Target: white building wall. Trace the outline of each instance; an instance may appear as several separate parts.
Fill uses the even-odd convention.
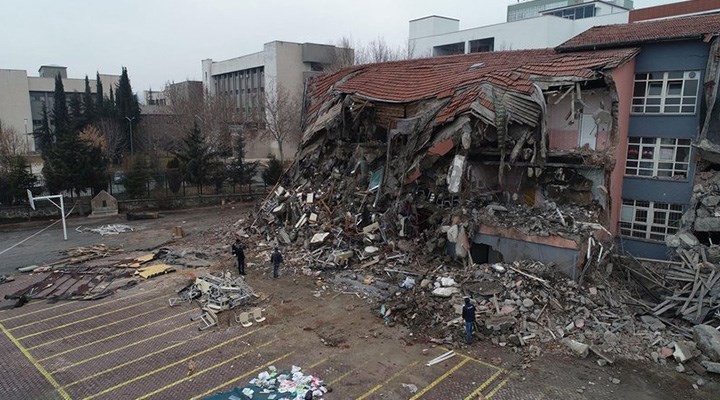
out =
[[[28,79],[26,70],[14,70],[0,69],[0,119],[3,129],[11,128],[14,129],[21,143],[24,143],[31,151],[33,147],[33,142],[25,133],[25,125],[27,122],[27,130],[32,131],[32,118],[30,106],[28,87]]]
[[[414,58],[433,56],[433,47],[463,42],[465,43],[465,53],[469,51],[469,41],[479,39],[494,38],[494,51],[530,49],[554,47],[593,26],[624,23],[628,21],[629,12],[622,12],[598,17],[575,20],[566,19],[554,16],[543,16],[516,21],[474,28],[443,34],[409,39],[409,47],[413,49]]]
[[[435,35],[455,32],[459,30],[459,20],[457,19],[437,16],[429,16],[427,17],[411,20],[409,26],[409,37],[410,39]]]

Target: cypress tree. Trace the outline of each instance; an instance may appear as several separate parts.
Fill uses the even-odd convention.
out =
[[[55,79],[54,102],[52,116],[52,120],[54,127],[54,134],[56,139],[61,139],[70,129],[70,125],[67,102],[63,84],[60,75],[58,74]]]
[[[128,76],[127,69],[123,66],[119,82],[118,82],[115,94],[115,101],[117,113],[117,118],[123,123],[127,123],[125,117],[133,119],[132,121],[133,127],[139,123],[140,111],[137,96],[133,94],[131,84]]]
[[[42,121],[40,129],[39,129],[34,132],[34,136],[37,140],[38,146],[38,150],[43,157],[46,158],[51,150],[53,145],[54,139],[53,134],[50,128],[49,116],[45,102],[42,105]]]
[[[103,86],[100,77],[99,72],[96,72],[96,99],[95,103],[98,113],[103,113],[105,108],[104,105],[104,97]]]
[[[84,128],[84,119],[82,107],[82,102],[79,94],[75,93],[70,97],[69,105],[70,103],[69,112],[69,121],[70,133],[76,134]]]
[[[84,111],[83,119],[86,126],[95,122],[96,118],[95,105],[91,91],[89,79],[87,75],[85,77],[85,91],[83,95],[83,113]]]

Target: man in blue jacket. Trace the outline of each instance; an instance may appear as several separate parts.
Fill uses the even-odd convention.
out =
[[[274,251],[271,256],[271,262],[273,266],[273,278],[278,278],[279,274],[279,267],[280,263],[283,263],[283,258],[280,252],[278,247],[275,247]]]
[[[474,325],[476,321],[476,311],[475,307],[471,302],[470,298],[465,297],[465,304],[462,310],[462,317],[465,322],[466,340],[468,345],[472,343],[472,337],[473,333]]]

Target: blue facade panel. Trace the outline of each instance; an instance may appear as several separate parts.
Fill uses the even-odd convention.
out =
[[[626,237],[618,237],[618,243],[621,249],[637,257],[651,258],[653,259],[666,260],[670,258],[667,246],[664,243],[636,240]]]
[[[691,41],[651,44],[644,45],[636,58],[635,69],[636,73],[663,71],[677,71],[698,70],[704,73],[706,66],[710,44],[698,40],[696,41]]]
[[[699,126],[699,118],[697,114],[695,115],[680,115],[676,116],[668,115],[632,115],[630,119],[628,136],[633,137],[693,138],[697,137]]]
[[[671,203],[688,205],[692,192],[692,183],[689,181],[679,181],[654,179],[626,176],[623,181],[623,198],[630,200],[642,200],[667,203]]]

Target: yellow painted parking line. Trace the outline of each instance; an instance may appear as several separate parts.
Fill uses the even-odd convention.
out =
[[[487,388],[498,376],[504,372],[503,370],[499,370],[484,382],[476,389],[469,395],[463,400],[476,400],[479,393]]]
[[[321,364],[322,364],[327,361],[328,361],[330,357],[325,357],[327,358],[322,359],[315,363],[310,365],[311,366],[306,367],[306,369],[314,368]]]
[[[138,293],[121,298],[123,299],[113,298],[113,299],[80,309],[72,311],[62,314],[54,315],[51,317],[35,321],[31,323],[12,328],[13,329],[38,323],[70,315],[87,310],[103,306],[115,301],[128,299],[136,297],[140,295],[149,293],[158,289],[151,289],[153,290]],[[37,313],[54,309],[66,305],[75,304],[79,301],[72,302],[68,301],[69,302],[58,305],[26,313],[16,316],[1,320],[0,322],[5,322]]]
[[[509,378],[509,377],[499,383],[486,397],[486,399],[490,399],[493,396],[508,382]]]
[[[126,366],[153,356],[174,348],[180,346],[204,336],[205,333],[193,338],[184,340],[171,345],[159,350],[131,360],[94,374],[68,384],[63,387],[68,388],[75,385],[90,379],[92,379],[107,373],[117,370]]]
[[[358,370],[364,366],[369,361],[367,361],[362,363],[356,368],[352,369],[349,371],[336,378],[332,381],[327,383],[328,386],[332,385],[338,382],[343,379],[350,374]]]
[[[55,389],[62,398],[63,399],[70,400],[71,398],[69,395],[57,382],[32,356],[12,334],[0,323],[0,329],[8,338],[21,352],[40,373]]]
[[[131,305],[110,311],[90,317],[85,318],[58,326],[34,333],[23,336],[18,338],[18,340],[22,340],[39,335],[60,329],[75,325],[79,323],[88,321],[109,315],[141,305],[150,302],[158,300],[157,298],[151,298],[153,299],[146,300],[142,302]],[[20,327],[17,327],[10,330],[13,330]]]
[[[414,396],[408,400],[415,400],[417,399],[426,393],[449,376],[460,368],[471,359],[469,357],[465,357],[462,361],[446,372]]]
[[[4,322],[12,320],[41,312],[55,309],[72,304],[78,303],[78,301],[67,301],[56,305],[29,312],[24,313],[16,316],[7,318],[0,321],[0,322]],[[8,312],[11,310],[0,310],[0,315]]]
[[[113,335],[100,339],[72,348],[63,351],[44,358],[37,361],[42,362],[77,350],[99,343],[124,335],[129,333],[134,332],[155,324],[186,314],[191,312],[195,312],[197,310],[187,310],[187,311],[174,315],[158,320],[139,326],[129,330],[123,331]]]
[[[174,332],[188,327],[196,323],[192,322],[190,323],[161,333],[132,343],[115,349],[110,350],[86,359],[80,361],[70,365],[65,366],[51,372],[53,374],[72,368],[97,359],[126,349],[143,343]]]
[[[473,357],[469,355],[455,351],[458,354],[484,366],[497,370],[502,370],[502,368],[498,366],[492,364]],[[451,351],[441,346],[438,346],[438,349],[440,349],[446,352]]]
[[[378,390],[391,381],[398,377],[407,370],[417,364],[420,361],[416,361],[405,367],[380,384],[374,387],[364,394],[355,400],[361,400],[366,398]]]
[[[152,375],[172,367],[183,363],[193,358],[211,351],[240,339],[265,328],[265,326],[259,328],[228,340],[206,349],[174,362],[163,366],[147,373],[140,375],[97,393],[83,399],[88,400],[110,392],[134,382]]]
[[[31,347],[27,347],[28,350],[32,350],[41,347],[74,337],[84,334],[92,332],[114,325],[145,315],[162,310],[161,308],[157,308],[152,310],[139,314],[119,320],[113,322],[108,324],[104,324],[88,330],[77,332],[73,334],[64,336],[60,338],[48,341]]]
[[[213,370],[236,360],[258,349],[263,348],[277,341],[279,339],[274,339],[272,340],[260,345],[219,363],[217,363],[212,366],[196,372],[158,389],[137,398],[136,400],[143,400],[154,395],[184,382],[195,378],[200,375]],[[283,358],[288,356],[294,352],[291,352],[284,355]]]
[[[225,386],[232,384],[269,366],[287,357],[294,352],[290,352],[277,358],[254,369],[244,374],[211,389],[202,394],[191,398],[191,400],[196,400],[201,398],[220,389]]]

